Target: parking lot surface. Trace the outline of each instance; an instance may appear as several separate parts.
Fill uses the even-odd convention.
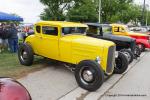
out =
[[[78,86],[74,77],[74,74],[62,66],[60,65],[50,65],[49,67],[37,72],[32,73],[27,76],[20,79],[19,80],[29,91],[31,95],[33,100],[149,100],[150,96],[150,81],[148,77],[150,76],[150,71],[149,73],[150,67],[150,61],[149,63],[150,57],[150,52],[148,51],[144,53],[140,56],[142,57],[130,64],[129,68],[124,74],[120,75],[115,74],[105,81],[101,88],[95,92],[89,92],[79,87]]]

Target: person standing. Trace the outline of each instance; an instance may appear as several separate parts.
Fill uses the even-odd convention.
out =
[[[7,49],[8,51],[8,39],[10,35],[8,31],[7,33],[8,30],[7,26],[8,28],[7,24],[3,23],[2,26],[3,31],[2,32],[2,38],[3,44],[5,51]]]
[[[2,52],[3,46],[2,34],[3,32],[2,26],[0,24],[0,54]]]
[[[11,23],[10,26],[9,31],[11,34],[9,38],[8,39],[9,46],[10,50],[12,53],[16,53],[18,50],[18,38],[17,34],[18,32],[16,26],[15,28],[15,24]]]
[[[7,25],[4,23],[2,23],[0,29],[0,48],[1,46],[0,50],[1,52],[5,50],[6,49],[8,49],[8,40],[9,34],[7,34],[6,30],[7,32]]]

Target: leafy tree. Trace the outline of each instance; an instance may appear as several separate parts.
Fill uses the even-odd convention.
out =
[[[79,5],[75,6],[71,9],[68,11],[67,18],[72,21],[76,21],[87,22],[97,22],[98,20],[98,15],[96,9],[95,3],[91,0],[84,0],[84,2],[83,2]]]
[[[98,16],[99,0],[39,0],[47,7],[43,10],[45,11],[41,13],[40,17],[44,20],[66,20],[75,21],[94,22],[98,22]],[[127,23],[130,21],[134,22],[136,24],[140,22],[142,18],[142,6],[134,4],[133,1],[134,0],[101,0],[102,2],[101,13],[101,17],[102,23],[109,22],[109,23],[118,22]],[[148,15],[147,19],[148,24],[150,24],[150,12],[147,8],[147,12],[144,13],[146,19],[146,15]],[[148,13],[148,14],[145,13],[149,12]]]
[[[39,1],[47,7],[45,8],[43,13],[41,13],[40,18],[44,20],[64,20],[65,18],[65,11],[66,11],[72,7],[73,5],[77,5],[81,2],[83,1],[81,0],[41,0]]]
[[[130,4],[127,9],[127,10],[122,11],[122,14],[120,14],[120,19],[122,19],[122,22],[126,23],[130,21],[133,21],[136,25],[139,21],[140,23],[142,9],[141,6],[134,4]]]
[[[115,15],[119,13],[120,13],[128,8],[129,4],[133,2],[133,0],[102,0],[102,13],[101,14],[103,23],[104,22],[113,22],[117,20],[118,20],[119,17]],[[97,6],[98,8],[98,5]]]

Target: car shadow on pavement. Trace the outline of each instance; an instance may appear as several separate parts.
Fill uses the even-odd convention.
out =
[[[36,59],[33,64],[34,66],[39,65],[45,67],[43,68],[48,67],[52,67],[56,69],[67,70],[69,72],[71,72],[71,70],[70,70],[64,66],[64,63],[62,62],[57,61],[52,59],[41,57],[40,59]]]

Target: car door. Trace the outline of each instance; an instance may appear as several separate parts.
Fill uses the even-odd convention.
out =
[[[41,55],[42,48],[41,47],[42,43],[41,45],[42,37],[41,25],[35,25],[35,35],[34,42],[32,44],[32,48],[34,48],[35,55],[36,54]]]
[[[58,33],[58,27],[54,26],[43,25],[42,28],[42,34],[41,49],[42,47],[41,54],[45,57],[47,57],[53,59],[57,59],[55,60],[59,59],[59,55],[58,40],[59,40]]]

